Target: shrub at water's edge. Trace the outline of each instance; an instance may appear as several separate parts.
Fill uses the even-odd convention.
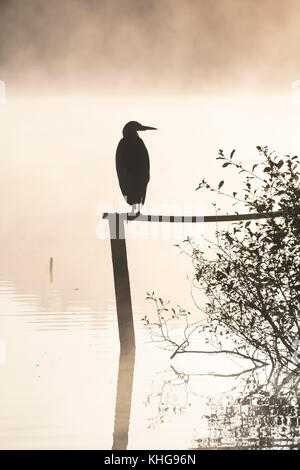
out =
[[[259,152],[259,161],[250,170],[234,160],[234,151],[227,157],[221,149],[218,157],[224,168],[233,167],[242,175],[244,186],[241,194],[225,192],[226,180],[219,183],[216,188],[202,180],[197,189],[205,189],[234,199],[234,204],[243,203],[249,213],[282,212],[282,216],[243,222],[232,223],[230,229],[217,231],[216,242],[209,242],[208,255],[199,249],[196,242],[189,239],[185,241],[184,250],[191,258],[195,272],[193,283],[206,295],[208,301],[199,307],[204,314],[206,319],[189,325],[189,313],[181,308],[173,309],[161,299],[156,299],[153,293],[147,296],[155,302],[158,321],[152,322],[146,316],[144,320],[146,325],[158,340],[162,339],[172,346],[173,356],[180,353],[191,352],[189,348],[191,336],[201,331],[218,353],[225,352],[250,359],[255,367],[270,365],[271,375],[279,367],[285,376],[297,374],[299,370],[299,358],[300,330],[298,313],[300,300],[299,271],[300,252],[299,245],[300,226],[299,219],[299,157],[287,155],[280,157],[269,151],[267,147],[257,147]],[[184,318],[186,324],[181,342],[171,337],[168,326],[173,318]],[[228,339],[234,342],[234,347],[228,350]]]

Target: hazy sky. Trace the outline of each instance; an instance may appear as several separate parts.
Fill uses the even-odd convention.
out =
[[[299,24],[300,4],[297,0],[69,0],[0,0],[0,80],[26,87],[47,86],[54,88],[72,87],[80,89],[87,87],[108,92],[120,89],[124,91],[153,90],[188,92],[256,90],[264,91],[285,90],[291,86],[291,82],[300,78],[300,57],[299,53],[300,33]]]

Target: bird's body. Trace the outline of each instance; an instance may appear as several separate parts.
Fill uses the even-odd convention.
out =
[[[150,177],[150,167],[148,151],[142,139],[137,136],[134,136],[130,138],[122,138],[118,145],[116,155],[116,165],[119,182],[122,193],[128,204],[132,205],[137,204],[144,204],[147,187]]]
[[[137,131],[139,130],[156,129],[150,127],[144,126],[132,120],[131,122],[127,123],[123,130],[123,136],[118,145],[116,153],[116,166],[119,183],[123,196],[129,205],[133,206],[133,213],[135,207],[144,204],[146,195],[147,187],[150,177],[150,168],[149,155],[146,147],[142,139],[138,136]]]

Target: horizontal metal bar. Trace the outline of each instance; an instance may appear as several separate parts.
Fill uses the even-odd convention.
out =
[[[121,221],[155,222],[182,223],[196,223],[219,222],[224,222],[237,221],[269,218],[276,217],[284,217],[284,211],[276,211],[278,212],[259,213],[237,214],[226,215],[206,216],[190,216],[146,215],[140,214],[139,216],[135,216],[128,213],[103,213],[103,219],[114,220],[117,216]]]

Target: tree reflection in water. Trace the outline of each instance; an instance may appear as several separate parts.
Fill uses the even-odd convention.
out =
[[[199,448],[220,449],[300,449],[300,417],[299,410],[300,400],[297,391],[299,379],[295,377],[283,378],[280,385],[273,382],[263,385],[259,383],[258,378],[253,375],[249,379],[244,389],[239,391],[237,397],[224,396],[218,400],[210,399],[208,403],[208,412],[205,416],[208,423],[208,435],[203,438],[196,439],[195,443]],[[278,371],[276,379],[280,375]]]
[[[300,401],[298,393],[299,377],[294,374],[287,376],[279,370],[271,372],[267,380],[263,373],[257,371],[249,373],[247,377],[237,378],[235,385],[230,391],[213,397],[206,397],[205,413],[198,420],[205,420],[207,424],[206,430],[193,439],[192,447],[202,449],[251,449],[255,450],[266,449],[300,449]],[[200,399],[204,397],[195,393],[191,384],[191,375],[178,371],[173,366],[170,371],[165,371],[158,390],[151,390],[145,402],[146,406],[156,403],[157,414],[150,419],[149,428],[154,428],[165,422],[173,419],[176,414],[185,412],[191,405],[191,395],[196,395]],[[196,375],[211,375],[209,374],[192,374]]]

